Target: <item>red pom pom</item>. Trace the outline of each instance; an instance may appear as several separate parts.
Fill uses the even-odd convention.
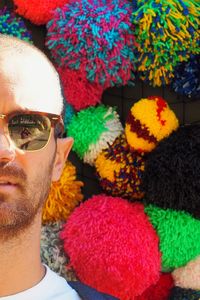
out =
[[[100,103],[104,88],[102,85],[88,81],[86,78],[86,73],[84,70],[80,71],[81,70],[75,70],[65,67],[57,69],[60,76],[61,81],[63,88],[64,95],[68,103],[70,104],[78,111],[82,109],[86,108],[90,106],[94,106],[98,103]],[[84,75],[82,74],[85,73]]]
[[[170,292],[172,288],[174,285],[173,279],[171,275],[172,274],[163,274],[165,273],[161,274],[160,278],[156,285],[153,285],[146,290],[142,295],[135,298],[135,300],[165,300],[169,299]]]
[[[52,17],[52,13],[56,8],[61,7],[68,2],[67,1],[67,0],[30,0],[13,0],[14,4],[17,6],[16,11],[17,13],[25,18],[29,19],[33,24],[39,25],[46,24]]]
[[[94,196],[82,204],[71,214],[61,234],[61,238],[64,239],[64,248],[70,258],[70,262],[80,280],[102,292],[108,293],[122,300],[129,300],[141,294],[149,287],[158,281],[161,262],[157,235],[144,212],[144,206],[140,203],[131,203],[121,198],[116,198],[104,195]]]

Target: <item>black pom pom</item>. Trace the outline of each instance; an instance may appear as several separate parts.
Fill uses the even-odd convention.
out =
[[[177,210],[183,210],[189,212],[196,218],[200,218],[200,124],[195,124],[181,127],[167,138],[161,141],[156,148],[148,156],[142,180],[142,188],[145,193],[145,202],[148,204],[154,204],[163,208],[169,208]]]

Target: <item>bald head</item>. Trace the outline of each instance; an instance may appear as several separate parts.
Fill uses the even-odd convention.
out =
[[[9,93],[9,97],[13,97],[17,105],[30,110],[61,114],[62,111],[63,101],[60,84],[59,77],[53,65],[41,51],[32,45],[16,38],[0,34],[0,102],[5,100],[4,93]]]

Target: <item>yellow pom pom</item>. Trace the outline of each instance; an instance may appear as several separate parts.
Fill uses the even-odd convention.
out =
[[[83,182],[76,180],[76,169],[71,162],[67,162],[64,169],[62,174],[60,180],[52,183],[50,193],[44,207],[43,211],[43,215],[42,217],[43,223],[55,221],[65,221],[70,214],[77,205],[83,200],[83,196],[81,192],[81,187],[83,186]]]
[[[126,137],[129,144],[134,150],[149,152],[154,149],[158,142],[164,138],[170,135],[173,131],[177,129],[179,125],[178,119],[174,113],[169,107],[167,103],[160,97],[150,97],[146,99],[142,99],[133,105],[128,116],[126,124],[125,131]]]

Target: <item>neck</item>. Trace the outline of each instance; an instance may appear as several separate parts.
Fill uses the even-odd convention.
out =
[[[9,240],[9,239],[0,242],[0,297],[6,296],[18,293],[25,290],[30,288],[37,284],[43,277],[45,273],[45,270],[41,263],[40,256],[40,240],[41,220],[41,216],[37,215],[33,223],[24,231],[17,236]]]

